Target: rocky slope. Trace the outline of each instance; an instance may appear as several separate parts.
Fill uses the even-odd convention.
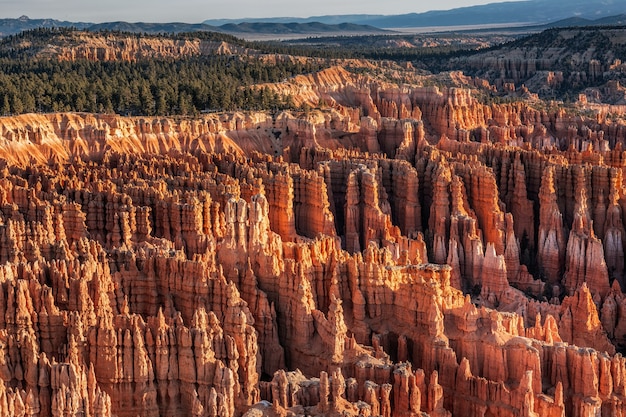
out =
[[[624,261],[626,193],[623,182],[625,123],[600,108],[593,119],[547,107],[542,110],[524,103],[484,105],[470,88],[400,87],[335,68],[272,88],[294,88],[301,103],[326,103],[327,109],[306,112],[214,114],[199,118],[132,118],[87,114],[26,115],[0,119],[0,415],[25,416],[395,416],[621,416],[626,410],[626,362],[620,353],[626,346]]]
[[[86,60],[107,62],[112,61],[126,61],[131,62],[150,59],[180,59],[185,57],[209,55],[245,55],[252,52],[241,46],[241,41],[231,36],[213,33],[196,37],[188,36],[182,36],[134,35],[122,32],[91,32],[84,30],[58,29],[58,31],[23,33],[7,40],[0,48],[0,52],[7,53],[15,53],[40,59],[48,59],[64,61]]]
[[[590,102],[624,104],[624,92],[619,89],[620,82],[624,85],[624,68],[623,61],[625,49],[626,29],[622,26],[591,26],[589,27],[577,27],[555,28],[471,55],[452,58],[445,67],[461,71],[487,80],[501,91],[505,91],[512,85],[519,87],[523,86],[546,99],[556,98],[571,101],[578,99],[578,93]]]

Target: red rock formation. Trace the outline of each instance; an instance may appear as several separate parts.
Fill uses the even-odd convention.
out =
[[[42,56],[49,57],[53,56],[58,59],[72,61],[82,59],[94,61],[134,61],[152,58],[166,58],[205,55],[228,55],[246,53],[245,49],[225,42],[200,40],[201,39],[176,40],[145,36],[140,37],[120,35],[109,33],[105,35],[88,32],[73,31],[64,33],[53,39],[41,50],[36,50],[32,53]]]
[[[565,299],[561,307],[562,313],[559,325],[559,333],[565,342],[581,346],[589,346],[601,351],[606,351],[613,354],[616,350],[606,337],[606,333],[601,324],[596,307],[594,303],[589,289],[584,283],[582,286],[576,291],[574,295]]]
[[[554,170],[548,166],[545,171],[542,179],[540,193],[540,213],[538,239],[538,247],[537,260],[539,265],[543,270],[549,284],[556,284],[559,280],[564,267],[566,249],[565,234],[561,212],[557,204],[556,191],[554,181]]]
[[[575,214],[567,246],[566,269],[563,280],[563,284],[570,295],[585,281],[593,294],[604,298],[609,290],[609,280],[607,268],[604,258],[604,253],[601,240],[596,237],[590,221],[590,217],[587,207],[586,187],[578,181]]]
[[[325,99],[333,109],[312,111],[308,116],[287,112],[207,115],[197,119],[137,118],[76,114],[27,115],[0,120],[0,409],[7,415],[139,415],[250,416],[301,415],[464,416],[505,415],[544,416],[624,415],[626,362],[616,352],[626,346],[626,299],[622,293],[625,243],[622,139],[624,124],[531,108],[524,103],[483,105],[470,90],[456,88],[398,87],[336,68],[290,81],[301,101]]]
[[[504,200],[512,215],[512,219],[515,219],[513,226],[517,239],[521,241],[526,239],[532,248],[535,241],[533,202],[527,198],[526,178],[525,169],[520,160],[518,152],[515,157],[508,179],[508,193]]]

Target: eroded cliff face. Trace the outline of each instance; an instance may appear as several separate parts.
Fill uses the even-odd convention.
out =
[[[624,42],[624,30],[619,27],[589,27],[554,28],[504,45],[496,50],[489,50],[469,56],[452,58],[448,63],[449,69],[460,70],[489,81],[500,91],[510,91],[516,87],[531,91],[546,99],[554,94],[555,90],[580,92],[580,100],[591,103],[610,103],[620,106],[625,105],[624,92],[619,81],[624,68],[619,51]]]
[[[177,58],[210,55],[228,55],[245,54],[252,52],[245,48],[223,41],[197,39],[170,39],[146,36],[137,36],[115,33],[102,33],[79,31],[62,33],[52,38],[44,45],[33,45],[26,41],[16,46],[20,49],[28,49],[30,54],[43,58],[51,58],[66,61],[84,60],[93,61],[135,61],[160,58]]]
[[[85,114],[25,115],[0,121],[0,414],[27,416],[291,416],[295,415],[402,416],[621,416],[626,410],[626,363],[620,354],[626,345],[624,278],[624,229],[623,147],[625,125],[599,117],[592,120],[558,111],[538,110],[524,104],[482,105],[467,88],[394,87],[338,69],[308,77],[310,95],[301,100],[325,100],[332,108],[307,113],[243,113],[212,115],[196,119],[134,118]]]

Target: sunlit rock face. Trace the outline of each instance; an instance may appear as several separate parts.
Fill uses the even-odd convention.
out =
[[[298,88],[279,83],[272,88],[292,88],[297,102],[328,103],[327,109],[303,112],[213,114],[194,119],[157,117],[130,118],[87,114],[46,114],[0,118],[0,415],[28,416],[425,416],[618,416],[624,413],[626,363],[619,353],[626,347],[624,279],[624,124],[600,117],[589,119],[560,110],[540,110],[523,102],[483,105],[469,88],[399,87],[337,68],[300,78]]]

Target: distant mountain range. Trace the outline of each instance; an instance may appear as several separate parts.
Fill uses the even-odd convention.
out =
[[[76,27],[78,29],[85,29],[93,24],[87,23],[62,21],[51,19],[30,19],[26,16],[22,16],[16,19],[9,18],[0,19],[0,36],[6,36],[28,30],[39,28],[72,27]]]
[[[626,14],[621,14],[619,15],[606,17],[594,20],[591,20],[579,17],[567,19],[555,22],[548,26],[553,27],[560,27],[583,26],[609,26],[626,25]]]
[[[304,35],[311,34],[326,34],[330,35],[334,33],[377,34],[388,33],[388,31],[371,26],[349,23],[330,24],[317,22],[295,23],[273,23],[255,22],[229,23],[219,26],[205,24],[169,23],[146,23],[142,22],[132,23],[120,21],[95,24],[83,22],[71,22],[48,19],[30,19],[25,16],[15,19],[0,19],[0,37],[19,33],[23,31],[39,28],[74,27],[78,29],[94,31],[104,30],[154,34],[159,33],[173,33],[203,31],[211,31],[237,35],[242,34],[300,34]]]
[[[499,27],[495,29],[487,27],[478,29],[473,28],[457,31],[459,32],[480,34],[486,32],[491,33],[495,32],[503,34],[509,34],[514,35],[538,33],[548,29],[556,28],[579,27],[593,27],[616,26],[626,26],[626,14],[605,17],[593,20],[579,17],[574,17],[551,22],[545,24],[523,25],[520,26],[514,25],[507,27]]]
[[[367,33],[376,34],[384,33],[383,28],[438,27],[505,25],[522,25],[537,28],[548,27],[626,24],[626,0],[569,0],[565,3],[561,0],[526,0],[494,3],[483,5],[458,8],[450,10],[396,15],[368,15],[364,14],[316,16],[307,18],[280,17],[257,19],[208,20],[199,24],[177,23],[144,23],[112,22],[96,24],[85,22],[72,22],[49,19],[30,19],[25,16],[15,19],[0,19],[0,37],[18,33],[22,31],[36,28],[67,27],[89,30],[114,30],[145,33],[170,33],[204,31],[213,31],[231,34],[314,35],[340,33]]]
[[[442,11],[431,11],[423,13],[415,13],[395,15],[368,15],[364,14],[346,15],[331,15],[302,18],[283,17],[256,19],[221,19],[207,20],[203,23],[214,25],[222,25],[230,23],[254,22],[275,23],[293,22],[298,23],[319,22],[328,24],[349,23],[374,26],[380,28],[394,28],[448,26],[482,25],[495,24],[543,24],[559,20],[575,17],[591,20],[626,13],[626,2],[622,0],[530,0],[524,1],[501,2],[484,5],[465,7]]]

